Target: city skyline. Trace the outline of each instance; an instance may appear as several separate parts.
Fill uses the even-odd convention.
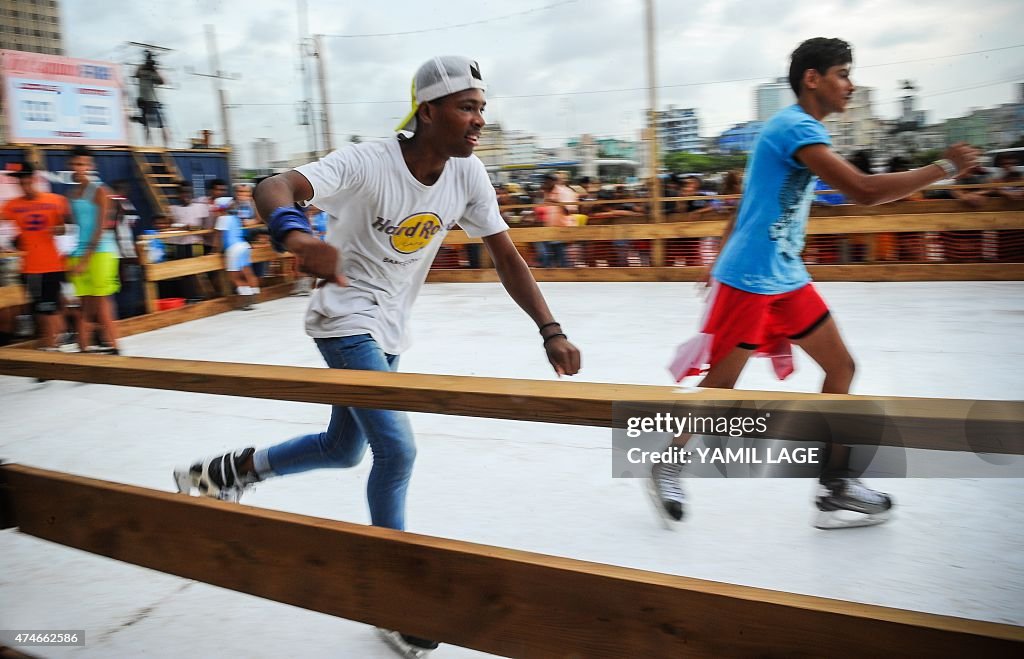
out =
[[[642,2],[618,0],[511,3],[454,1],[441,8],[387,0],[369,7],[334,6],[324,0],[308,0],[310,32],[326,34],[323,40],[334,147],[342,145],[353,134],[368,138],[388,136],[408,106],[408,83],[415,68],[430,55],[457,51],[477,58],[488,84],[488,120],[535,135],[543,146],[560,144],[581,134],[636,140],[647,106]],[[1024,50],[1015,29],[1024,19],[1024,7],[1018,2],[995,2],[950,22],[955,2],[937,2],[924,13],[908,2],[838,0],[823,3],[727,2],[686,5],[687,15],[671,2],[656,2],[658,110],[672,105],[699,110],[702,137],[717,135],[735,125],[756,118],[753,89],[785,74],[789,54],[801,39],[819,35],[844,37],[854,45],[854,82],[876,89],[875,111],[882,119],[899,116],[900,80],[910,78],[919,86],[919,105],[934,122],[1014,100],[1014,82],[1024,80]],[[132,5],[101,0],[91,3],[63,3],[65,42],[68,56],[127,62],[138,57],[139,50],[123,45],[134,40],[173,49],[160,57],[173,88],[161,90],[177,144],[206,127],[220,132],[219,109],[210,79],[188,73],[209,71],[204,24],[216,25],[221,70],[241,77],[224,83],[230,100],[233,140],[243,151],[258,138],[271,138],[283,157],[309,150],[308,128],[296,125],[297,105],[305,94],[298,69],[298,19],[295,4],[257,1],[184,2],[177,5]]]

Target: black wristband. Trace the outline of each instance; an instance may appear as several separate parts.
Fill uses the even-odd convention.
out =
[[[560,328],[560,323],[556,322],[553,321],[545,324],[540,327],[538,331],[543,334],[543,330],[549,327],[554,326],[559,326]]]
[[[554,333],[543,339],[543,344],[544,348],[550,340],[556,337],[561,337],[567,340],[567,336],[563,333]]]

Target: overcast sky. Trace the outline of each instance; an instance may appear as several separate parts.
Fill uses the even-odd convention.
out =
[[[406,0],[347,1],[307,0],[309,33],[323,35],[335,147],[357,134],[366,137],[389,135],[407,109],[411,75],[424,60],[436,54],[463,54],[476,59],[489,86],[487,116],[507,128],[535,133],[546,147],[581,133],[636,139],[647,103],[643,0],[450,0],[440,3]],[[1024,1],[1006,0],[912,2],[908,0],[655,0],[658,106],[697,107],[703,136],[716,135],[733,124],[754,118],[753,90],[758,82],[786,74],[790,52],[801,40],[814,36],[839,36],[854,45],[854,83],[876,88],[876,115],[897,117],[900,79],[911,78],[920,88],[919,109],[927,109],[930,122],[965,114],[972,109],[1017,100],[1017,84],[1024,81]],[[124,44],[130,41],[150,43],[172,49],[160,58],[172,85],[161,93],[177,141],[208,127],[220,132],[219,113],[211,79],[188,74],[187,70],[210,71],[204,25],[215,24],[222,70],[241,77],[225,84],[231,102],[232,141],[242,145],[242,164],[250,164],[250,142],[261,136],[277,141],[280,158],[309,150],[308,128],[298,126],[296,104],[305,97],[298,57],[298,0],[154,0],[130,3],[122,0],[63,1],[66,52],[68,56],[137,63],[141,52]]]

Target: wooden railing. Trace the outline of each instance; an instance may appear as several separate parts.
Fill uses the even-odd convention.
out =
[[[156,263],[150,263],[146,257],[148,242],[155,239],[179,238],[185,236],[204,236],[210,234],[212,230],[199,230],[195,231],[176,231],[144,236],[136,243],[136,249],[143,272],[145,305],[147,313],[155,313],[158,296],[158,282],[184,277],[212,273],[220,294],[225,297],[230,296],[230,285],[226,278],[224,254],[220,252],[180,259],[171,259]],[[281,263],[281,273],[285,281],[290,282],[293,278],[289,261],[295,257],[287,253],[277,253],[268,244],[257,244],[252,247],[251,260],[255,263],[275,261]]]
[[[813,278],[823,281],[1024,280],[1024,201],[988,199],[974,209],[959,201],[899,202],[876,207],[840,206],[815,208],[807,226],[807,247],[803,255]],[[544,227],[511,225],[509,235],[531,265],[539,281],[693,281],[706,275],[731,212],[724,213],[668,214],[666,223],[649,223],[644,215],[599,218],[579,227]],[[480,268],[469,268],[463,246],[482,242],[459,231],[449,233],[428,280],[437,282],[498,281],[484,253]],[[570,243],[578,250],[572,267],[539,268],[536,245],[552,241]],[[872,246],[881,239],[914,244],[909,256],[879,258]],[[620,251],[637,249],[626,242],[644,241],[644,259],[627,266]],[[841,255],[856,241],[862,254],[855,260]],[[685,241],[695,253],[681,259],[678,251]],[[655,249],[659,243],[671,249]]]
[[[1024,628],[694,579],[327,520],[178,495],[8,463],[0,467],[0,526],[108,557],[300,607],[506,656],[643,656],[1016,657],[1024,650]],[[611,404],[627,399],[713,405],[726,399],[786,401],[811,411],[820,400],[864,401],[864,419],[887,417],[939,429],[964,412],[965,401],[728,391],[681,393],[666,387],[510,380],[119,357],[0,351],[1,374],[252,397],[590,425],[611,425]],[[993,451],[1024,454],[1024,403],[991,401],[983,411]],[[901,436],[903,445],[935,449],[953,449],[948,438],[923,426]],[[181,552],[181,537],[189,537],[188,552]]]

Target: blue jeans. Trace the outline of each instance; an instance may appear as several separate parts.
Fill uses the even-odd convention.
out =
[[[407,414],[399,411],[357,408],[333,405],[331,419],[326,432],[300,436],[266,449],[265,459],[273,475],[286,475],[322,468],[348,468],[360,463],[368,445],[373,453],[373,464],[367,484],[367,497],[373,525],[403,530],[406,494],[416,454],[413,432]],[[382,371],[396,371],[400,357],[385,353],[369,334],[353,336],[314,339],[329,368]],[[253,456],[259,468],[262,456]]]

